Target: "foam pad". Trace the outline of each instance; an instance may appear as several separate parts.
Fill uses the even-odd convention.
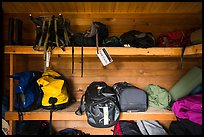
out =
[[[173,100],[176,101],[178,99],[187,95],[196,87],[201,83],[202,83],[202,69],[201,69],[197,67],[193,67],[171,88],[170,91],[169,91],[172,96]]]

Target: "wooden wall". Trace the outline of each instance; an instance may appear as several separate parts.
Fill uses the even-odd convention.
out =
[[[108,13],[66,13],[62,14],[65,18],[69,19],[71,23],[70,29],[74,32],[84,32],[90,28],[92,21],[98,21],[103,23],[107,25],[109,32],[109,36],[119,36],[128,31],[133,30],[137,30],[147,32],[152,32],[155,38],[158,39],[158,35],[166,32],[178,30],[182,30],[194,28],[200,28],[202,23],[202,14],[187,13],[189,14],[151,14],[119,13]],[[33,45],[35,38],[35,26],[32,22],[29,17],[29,13],[7,13],[3,15],[3,29],[3,40],[6,44],[8,41],[8,19],[11,17],[17,18],[23,21],[23,43],[26,44]],[[57,15],[57,13],[51,12],[49,13],[34,13],[32,17],[37,17],[43,15]]]
[[[81,62],[80,57],[75,57],[75,67],[73,75],[71,72],[71,61],[72,63],[71,57],[62,56],[58,57],[53,55],[51,58],[51,62],[50,64],[52,69],[57,71],[65,76],[70,86],[70,90],[72,90],[77,100],[79,101],[81,96],[85,91],[89,84],[93,81],[104,81],[111,86],[115,83],[120,81],[124,81],[129,82],[141,88],[143,88],[149,84],[156,84],[161,86],[169,90],[188,70],[194,66],[202,67],[202,59],[197,57],[191,58],[188,57],[184,58],[184,67],[182,70],[180,66],[181,65],[180,58],[170,57],[158,58],[160,57],[124,57],[114,56],[112,57],[114,61],[106,67],[103,66],[97,57],[84,57],[84,75],[85,76],[81,77]],[[14,71],[16,73],[21,72],[27,70],[32,70],[43,71],[43,55],[15,55],[14,58],[15,58]],[[6,82],[6,90],[10,86]]]
[[[71,30],[74,32],[83,32],[89,29],[92,21],[99,21],[107,25],[110,36],[118,36],[130,30],[136,30],[148,32],[152,32],[157,40],[159,34],[171,31],[202,27],[202,4],[192,3],[180,3],[174,2],[169,4],[163,3],[140,3],[135,4],[129,3],[108,3],[108,5],[100,3],[74,3],[74,6],[66,5],[55,3],[54,5],[50,3],[39,3],[35,5],[32,3],[26,3],[22,2],[13,4],[13,2],[9,4],[3,3],[3,41],[6,45],[8,41],[8,19],[12,17],[23,20],[23,44],[33,45],[35,40],[35,26],[30,20],[29,15],[32,11],[32,17],[37,17],[43,15],[57,15],[60,11],[64,17],[70,20],[71,24]],[[131,83],[138,87],[143,88],[149,84],[156,84],[165,88],[168,90],[189,70],[194,66],[202,67],[202,59],[197,57],[190,58],[185,56],[184,63],[184,69],[180,68],[180,57],[140,57],[136,56],[130,57],[126,57],[112,56],[114,62],[104,68],[97,57],[84,57],[84,77],[81,77],[81,62],[79,57],[75,57],[75,67],[74,74],[71,73],[71,57],[63,56],[60,57],[54,56],[51,57],[51,65],[53,69],[65,76],[70,86],[70,89],[78,101],[80,100],[81,96],[85,91],[88,85],[93,81],[104,81],[110,86],[117,82],[124,81]],[[27,70],[43,70],[43,55],[14,55],[14,73],[21,72]],[[75,127],[91,134],[113,134],[110,130],[112,128],[104,129],[98,129],[96,130],[89,126],[86,121],[53,121],[53,124],[57,130],[63,129],[69,127]],[[4,64],[4,93],[8,95],[9,91],[9,79],[7,76],[9,73],[9,56],[6,54]],[[188,4],[184,6],[180,5]]]

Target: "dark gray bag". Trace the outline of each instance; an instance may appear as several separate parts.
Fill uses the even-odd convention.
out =
[[[136,112],[143,112],[147,110],[147,95],[145,91],[126,82],[118,82],[113,85],[113,88],[117,95],[119,102],[119,104],[121,112],[125,112],[129,111]]]

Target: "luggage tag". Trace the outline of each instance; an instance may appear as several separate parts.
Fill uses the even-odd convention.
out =
[[[105,66],[111,63],[112,61],[113,63],[113,60],[108,53],[105,48],[103,48],[99,50],[98,53],[96,53],[103,65],[104,66]]]
[[[109,123],[108,115],[109,116],[108,110],[108,106],[104,106],[106,107],[103,107],[104,119],[104,125],[108,125]]]

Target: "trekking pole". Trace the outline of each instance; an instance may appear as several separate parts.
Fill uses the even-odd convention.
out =
[[[49,135],[52,135],[52,113],[54,110],[54,105],[57,101],[57,98],[53,97],[50,97],[49,100],[50,105],[51,103],[50,116],[50,124],[49,131]]]

